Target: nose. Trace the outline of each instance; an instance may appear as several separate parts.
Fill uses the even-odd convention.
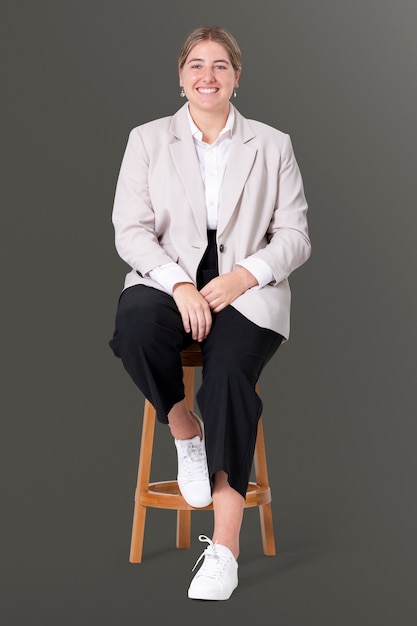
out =
[[[213,82],[215,79],[213,71],[211,68],[207,68],[204,73],[204,74],[203,78],[204,82]]]

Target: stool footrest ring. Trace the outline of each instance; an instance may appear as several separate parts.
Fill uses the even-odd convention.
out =
[[[163,481],[150,483],[148,491],[137,494],[135,498],[141,505],[149,507],[182,510],[209,510],[213,509],[213,505],[211,504],[201,509],[197,509],[191,506],[185,501],[180,492],[177,481]],[[261,486],[254,482],[249,482],[245,502],[245,508],[253,507],[271,503],[271,491],[269,485]]]

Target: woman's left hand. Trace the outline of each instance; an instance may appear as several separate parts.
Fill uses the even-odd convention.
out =
[[[215,313],[219,312],[231,303],[248,289],[258,284],[256,279],[245,267],[238,267],[235,270],[212,279],[200,292],[209,305],[211,310]]]

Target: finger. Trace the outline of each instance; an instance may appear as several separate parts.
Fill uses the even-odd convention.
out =
[[[217,279],[213,279],[207,283],[200,291],[200,294],[205,298],[211,293],[212,293],[215,288],[215,283],[213,282]]]
[[[194,340],[196,340],[197,330],[197,325],[196,318],[193,312],[194,311],[190,311],[189,310],[188,315],[189,325],[188,323],[189,328],[188,332],[190,332],[193,339]]]
[[[190,319],[191,331],[192,337],[194,341],[203,341],[205,334],[205,327],[206,325],[204,316],[200,313],[194,311],[190,313]]]
[[[215,296],[217,297],[213,297],[209,303],[209,306],[212,312],[217,312],[216,309],[220,306],[225,303],[225,299],[219,296]]]
[[[211,311],[209,307],[205,310],[205,332],[204,337],[205,339],[208,335],[211,329],[212,325],[212,318]]]
[[[197,335],[197,341],[201,342],[207,336],[208,332],[208,328],[206,312],[205,310],[198,315],[197,320],[198,324]],[[211,313],[210,315],[210,320],[211,318]]]
[[[196,311],[198,327],[197,334],[197,341],[203,341],[207,337],[211,329],[212,321],[212,317],[210,308],[206,301],[202,300],[202,306]]]
[[[213,303],[219,298],[219,294],[215,292],[211,291],[205,296],[206,303],[207,302],[211,309]]]
[[[181,313],[182,321],[185,332],[187,333],[191,332],[191,327],[189,318],[188,311],[184,313]]]

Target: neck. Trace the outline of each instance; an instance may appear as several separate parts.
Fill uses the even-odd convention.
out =
[[[193,120],[196,125],[202,133],[204,142],[208,143],[212,143],[216,140],[226,124],[229,113],[229,105],[226,110],[218,111],[207,111],[194,110],[190,104],[190,113]]]

